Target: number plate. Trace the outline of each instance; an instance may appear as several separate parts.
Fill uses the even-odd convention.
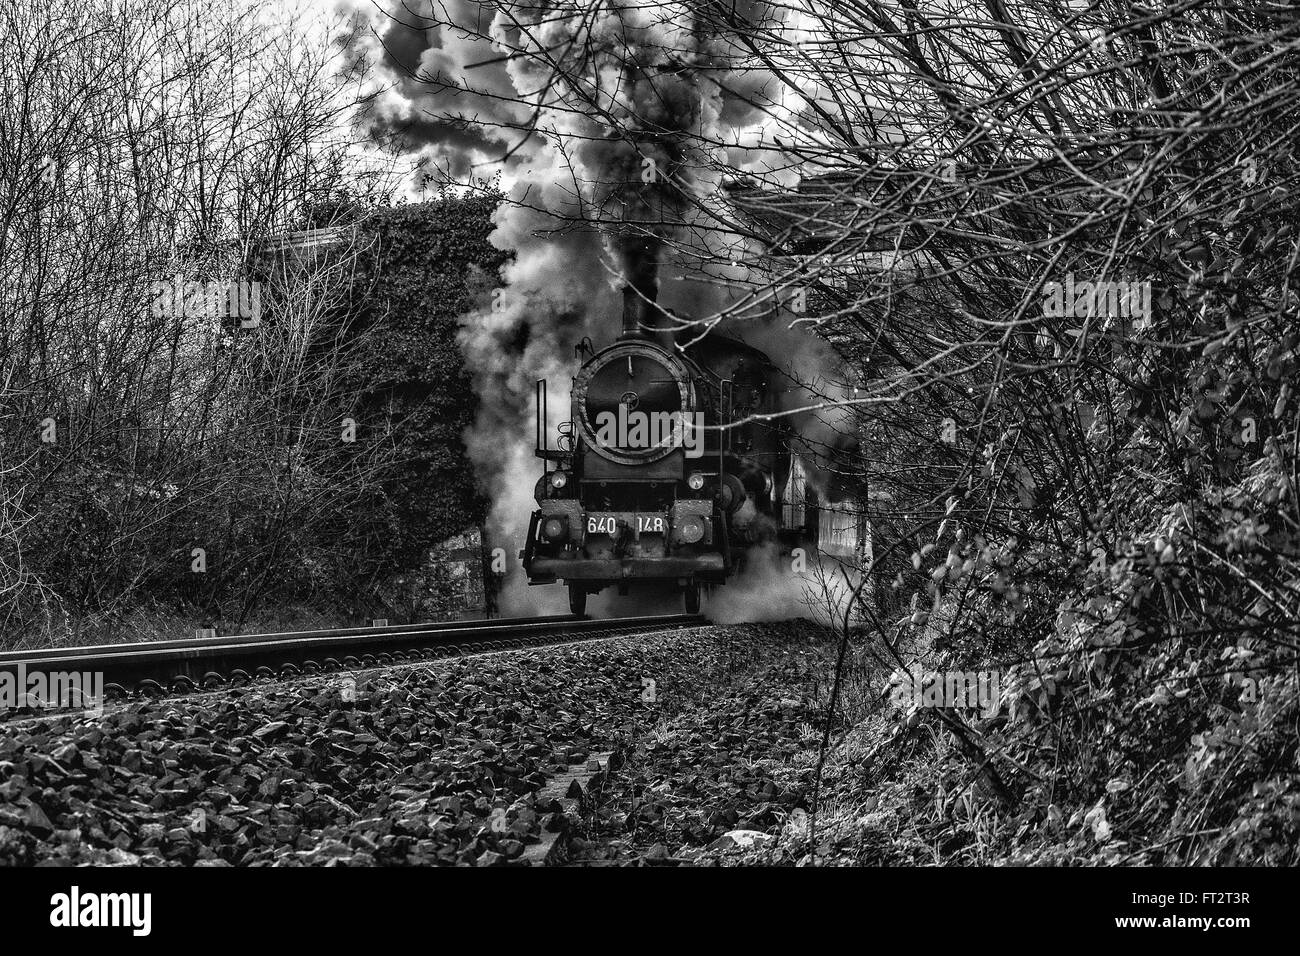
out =
[[[607,514],[588,514],[586,521],[587,534],[603,534],[614,535],[618,530],[620,523],[624,526],[634,529],[636,533],[650,533],[667,534],[668,524],[665,516],[661,514]]]

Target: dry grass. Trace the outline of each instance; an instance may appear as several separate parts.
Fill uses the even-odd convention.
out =
[[[236,635],[347,627],[363,623],[360,619],[320,611],[304,605],[278,605],[257,611],[241,624],[220,619],[210,620],[197,613],[187,613],[158,606],[144,606],[121,616],[88,615],[75,622],[59,617],[48,620],[38,629],[29,630],[8,643],[7,649],[19,650],[49,647],[70,647],[173,640],[193,637],[197,628],[206,626],[215,627],[219,635]]]

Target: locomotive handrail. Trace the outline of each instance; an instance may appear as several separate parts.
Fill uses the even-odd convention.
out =
[[[544,422],[546,418],[546,390],[545,379],[537,379],[535,385],[535,451],[546,451],[545,442]]]
[[[545,378],[536,380],[535,413],[535,457],[543,459],[543,479],[547,474],[547,462],[555,459],[549,448],[546,431],[546,423],[548,419],[547,389]]]
[[[719,480],[721,481],[725,471],[725,450],[730,444],[730,430],[726,427],[730,422],[731,414],[730,410],[731,394],[733,383],[731,379],[721,379],[719,386],[719,460],[718,464]]]

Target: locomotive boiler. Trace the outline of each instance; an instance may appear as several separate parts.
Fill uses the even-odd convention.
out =
[[[684,349],[678,349],[664,312],[630,287],[623,292],[622,335],[599,352],[584,346],[570,393],[570,418],[561,424],[554,448],[547,438],[546,383],[538,381],[537,454],[544,462],[522,557],[530,585],[566,584],[573,613],[585,613],[587,596],[613,585],[622,593],[641,582],[671,583],[682,591],[687,613],[700,609],[701,588],[723,584],[759,545],[793,546],[808,529],[788,526],[778,490],[787,487],[792,464],[784,418],[763,418],[777,411],[786,380],[764,353],[734,339],[713,333]]]

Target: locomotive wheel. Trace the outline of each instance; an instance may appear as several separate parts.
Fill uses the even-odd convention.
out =
[[[580,586],[574,585],[570,585],[568,590],[569,594],[569,604],[571,612],[576,615],[585,615],[587,599],[587,591]]]
[[[685,613],[694,615],[700,613],[701,601],[700,585],[696,584],[690,584],[685,587],[684,596]]]

